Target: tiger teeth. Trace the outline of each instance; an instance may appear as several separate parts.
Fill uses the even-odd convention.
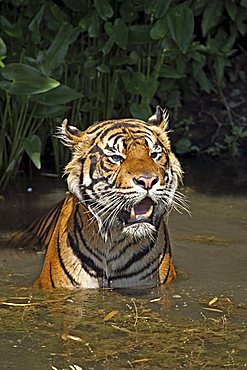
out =
[[[147,212],[146,212],[145,216],[146,218],[150,218],[153,212],[153,206],[152,204]]]
[[[133,207],[131,207],[130,215],[130,219],[135,219],[136,217],[135,211]]]
[[[150,218],[153,212],[153,205],[151,205],[148,211],[144,214],[142,214],[136,215],[134,208],[135,207],[131,207],[130,214],[130,219],[135,220],[143,217],[144,216],[146,218]]]

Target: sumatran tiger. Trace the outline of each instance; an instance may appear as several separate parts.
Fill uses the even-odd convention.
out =
[[[171,150],[170,142],[166,131],[168,123],[168,112],[157,106],[155,114],[149,118],[147,122],[136,119],[116,119],[95,123],[83,132],[68,124],[65,119],[57,135],[63,143],[71,149],[72,157],[65,169],[69,190],[66,198],[57,205],[28,231],[35,232],[47,249],[42,271],[35,283],[35,287],[50,288],[70,288],[74,287],[91,288],[105,287],[116,288],[151,286],[170,283],[176,275],[171,256],[171,249],[165,219],[169,212],[182,198],[175,192],[182,177],[182,171],[179,162]]]

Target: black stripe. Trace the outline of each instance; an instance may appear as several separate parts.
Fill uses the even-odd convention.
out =
[[[125,136],[126,135],[122,132],[118,132],[118,131],[109,136],[108,141],[109,141],[114,138],[113,146],[111,148],[108,144],[106,148],[107,149],[113,150],[112,149],[115,145],[117,140],[120,138]]]
[[[103,159],[100,160],[100,165],[101,169],[105,171],[106,172],[112,172],[112,169],[105,166]]]
[[[149,272],[148,272],[140,278],[140,280],[144,280],[149,277],[155,274],[156,273],[158,274],[159,272],[158,267],[156,264],[155,267]]]
[[[97,145],[95,145],[90,149],[89,153],[91,154],[94,153],[92,154],[96,153],[99,153],[99,155],[103,155],[103,152],[101,148],[96,144]]]
[[[123,122],[119,122],[121,123],[114,124],[114,125],[110,127],[105,129],[100,136],[101,141],[108,133],[109,132],[113,130],[121,128],[121,129],[126,128],[139,128],[140,126],[141,125],[133,122],[134,123]],[[145,125],[145,130],[146,128],[149,132],[153,132],[152,131],[149,127],[149,130]]]
[[[114,272],[119,273],[123,272],[129,268],[132,265],[136,262],[143,258],[144,257],[150,252],[153,247],[154,243],[150,244],[152,245],[148,245],[143,248],[137,253],[134,254],[122,267],[115,270],[114,271]]]
[[[123,255],[129,248],[133,247],[133,243],[132,242],[127,244],[126,243],[125,247],[124,247],[120,250],[118,254],[115,255],[108,259],[107,258],[107,263],[111,263],[111,262],[116,260],[123,256]],[[118,242],[114,243],[114,244],[110,250],[111,253],[114,249],[115,248],[120,246],[118,245],[124,241],[126,237],[123,237],[125,238],[119,240]]]
[[[52,221],[48,222],[51,224],[49,225],[45,225],[46,229],[44,229],[43,233],[41,233],[38,237],[44,245],[46,247],[47,247],[52,237],[53,233],[52,231],[49,239],[45,244],[45,239],[46,239],[50,231],[50,227],[52,223],[54,225],[53,232],[54,230],[60,215],[62,206],[61,208],[60,206],[56,211],[54,215]]]
[[[70,281],[72,285],[77,286],[80,284],[77,282],[76,281],[70,274],[66,268],[63,261],[61,254],[60,246],[59,241],[59,236],[58,234],[57,246],[58,256],[60,264],[65,274],[68,278]]]
[[[53,288],[55,288],[55,284],[52,276],[52,265],[50,261],[50,279],[52,287]]]
[[[169,265],[165,279],[162,281],[162,284],[165,284],[168,279],[168,278],[170,271],[170,262]]]
[[[96,155],[92,155],[94,156],[91,156],[90,161],[89,178],[90,177],[92,181],[93,179],[93,173],[96,167],[97,161],[98,163],[98,157],[97,159]]]
[[[76,212],[78,212],[74,214],[74,234],[76,241],[76,243],[77,247],[80,243],[78,239],[77,231],[79,234],[79,236],[84,248],[97,259],[102,263],[102,259],[95,253],[87,243],[82,233],[83,222],[82,221],[80,213],[77,208]],[[81,227],[78,227],[78,222],[76,216],[77,216],[77,214],[80,219],[81,225]],[[79,251],[79,248],[78,249]]]
[[[127,279],[138,275],[142,273],[149,267],[156,262],[159,257],[158,255],[152,262],[148,261],[148,263],[143,266],[140,270],[131,272],[132,273],[128,273],[112,276],[110,278],[111,280],[115,280],[119,279],[119,280],[123,279]],[[155,273],[156,270],[157,272],[157,264],[154,269],[150,272],[146,272],[148,273],[143,277],[140,278],[141,280],[146,278],[149,275],[151,275]]]
[[[95,265],[92,259],[88,257],[80,251],[78,247],[75,242],[74,238],[72,237],[70,233],[68,235],[68,239],[71,247],[75,256],[79,259],[80,259],[82,265],[86,272],[91,276],[96,276],[89,270],[91,269],[96,272],[98,278],[103,276],[103,270]]]
[[[97,132],[98,131],[102,130],[105,126],[110,125],[111,129],[114,129],[116,126],[116,124],[121,124],[122,127],[123,123],[133,123],[133,122],[145,125],[146,128],[146,122],[136,119],[131,118],[129,119],[120,119],[103,121],[94,123],[95,124],[91,125],[87,132],[89,133],[87,134],[93,134]]]

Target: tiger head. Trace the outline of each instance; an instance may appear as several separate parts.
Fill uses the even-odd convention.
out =
[[[168,121],[168,113],[158,106],[154,115],[146,122],[136,119],[121,119],[105,121],[94,124],[83,132],[72,126],[68,125],[67,120],[64,121],[58,135],[62,142],[72,150],[72,159],[65,168],[65,172],[68,176],[68,188],[91,213],[97,221],[102,238],[106,241],[109,234],[114,230],[131,239],[154,238],[161,218],[171,210],[174,204],[179,203],[179,197],[176,193],[177,186],[182,177],[182,172],[179,162],[171,150],[170,142],[166,132]]]

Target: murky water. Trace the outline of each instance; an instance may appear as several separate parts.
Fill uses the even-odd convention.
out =
[[[199,166],[194,162],[189,170],[189,164],[185,165],[187,175],[185,179],[186,187],[182,190],[189,198],[192,215],[173,213],[168,222],[178,276],[176,282],[168,288],[161,287],[150,291],[114,291],[108,290],[44,291],[32,289],[31,285],[41,268],[43,255],[27,251],[17,252],[1,247],[0,254],[0,369],[22,370],[69,369],[75,370],[86,369],[104,370],[127,369],[247,369],[247,251],[246,238],[247,224],[246,173],[231,166]],[[26,224],[63,197],[65,189],[65,183],[48,177],[21,181],[0,200],[0,228],[2,240],[13,231]]]

